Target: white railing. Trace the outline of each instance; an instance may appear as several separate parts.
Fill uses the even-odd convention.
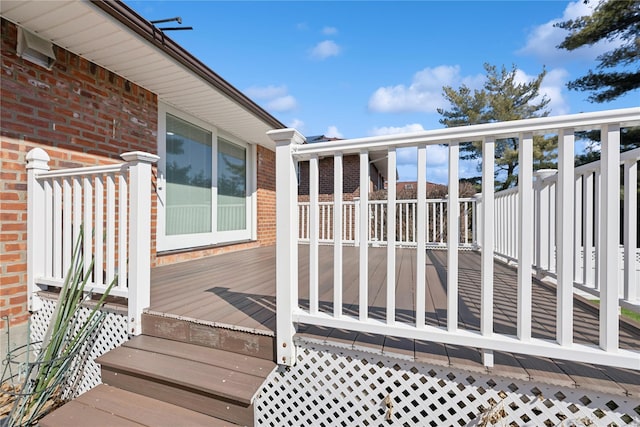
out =
[[[573,280],[576,288],[600,298],[600,279],[597,262],[599,251],[600,205],[598,201],[601,191],[601,161],[596,161],[575,168],[573,192],[575,199],[572,215],[573,244],[572,262]],[[637,164],[640,159],[640,149],[635,149],[620,154],[620,165],[623,169],[624,181],[622,191],[624,203],[610,205],[607,209],[612,212],[616,212],[616,206],[620,206],[621,236],[617,250],[618,256],[618,266],[617,270],[618,296],[621,305],[636,309],[640,308],[640,251],[637,240]],[[533,265],[539,278],[557,279],[557,225],[560,221],[556,207],[558,194],[557,189],[557,169],[546,169],[535,172],[534,191],[534,254]],[[495,230],[496,256],[510,262],[517,262],[517,224],[518,216],[514,214],[518,203],[518,193],[516,188],[495,193],[496,226]]]
[[[446,229],[448,199],[426,199],[425,220],[427,230],[425,236],[426,245],[431,248],[446,248],[448,243]],[[404,247],[417,247],[417,199],[396,200],[396,245]],[[387,242],[387,223],[386,218],[387,202],[383,200],[369,200],[369,226],[368,245],[373,246],[385,246]],[[459,244],[461,248],[472,248],[476,246],[475,224],[476,198],[459,198],[460,213],[459,215],[460,227]],[[358,222],[360,215],[360,200],[342,201],[342,244],[359,246]],[[333,226],[333,202],[318,202],[318,240],[320,244],[330,244],[334,243]],[[310,242],[310,202],[298,202],[299,241],[305,243]]]
[[[91,277],[86,289],[94,293],[103,293],[115,279],[115,284],[109,294],[127,298],[129,314],[129,334],[140,334],[140,317],[143,309],[149,306],[151,203],[151,165],[158,160],[157,156],[141,152],[125,153],[121,156],[127,163],[56,170],[49,171],[49,156],[44,150],[37,148],[30,151],[27,156],[28,184],[27,225],[27,265],[28,303],[30,311],[36,311],[42,306],[37,292],[50,287],[62,287],[72,260],[74,247],[83,229],[80,255],[83,259],[84,273]]]
[[[640,369],[640,352],[619,348],[618,287],[618,244],[620,232],[618,210],[608,208],[619,204],[620,127],[640,124],[640,108],[627,109],[451,128],[400,135],[392,135],[303,145],[305,138],[292,128],[267,132],[276,144],[276,193],[277,225],[276,290],[277,355],[279,364],[295,364],[294,325],[300,323],[479,348],[483,349],[486,365],[491,365],[494,350],[622,367]],[[417,147],[417,176],[426,177],[426,146],[436,144],[447,145],[449,152],[449,185],[447,201],[450,206],[458,204],[459,160],[459,142],[481,140],[483,153],[482,192],[478,199],[477,235],[481,249],[481,273],[479,310],[480,332],[458,326],[458,270],[459,210],[447,210],[446,232],[449,237],[447,248],[447,307],[446,328],[425,324],[426,260],[426,183],[419,180],[417,196],[415,322],[409,323],[396,320],[395,284],[396,216],[396,149],[406,147]],[[318,172],[319,158],[334,157],[334,210],[342,212],[342,160],[344,155],[360,155],[360,188],[369,188],[369,152],[386,153],[389,173],[387,202],[387,259],[385,320],[371,319],[368,294],[368,245],[359,244],[358,315],[345,315],[342,305],[342,255],[343,243],[342,233],[333,234],[333,311],[319,311],[318,254],[320,219]],[[597,264],[600,286],[599,347],[573,342],[574,162],[575,131],[600,129],[602,134],[601,191],[596,203],[599,208],[599,253]],[[534,250],[533,134],[558,134],[559,143],[558,156],[556,247],[557,275],[556,341],[532,338],[532,281]],[[505,201],[514,219],[508,226],[516,231],[517,237],[509,250],[515,257],[518,272],[516,288],[517,314],[514,324],[516,336],[494,332],[494,227],[498,220],[495,214],[494,176],[496,139],[517,137],[519,141],[518,199]],[[309,202],[309,309],[301,307],[298,300],[298,248],[299,234],[296,169],[298,161],[309,161],[310,179]],[[360,209],[356,234],[366,242],[370,234],[368,209]],[[342,229],[342,215],[334,215],[333,229]],[[369,205],[368,194],[363,192],[359,203]]]

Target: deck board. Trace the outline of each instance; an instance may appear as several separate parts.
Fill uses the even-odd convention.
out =
[[[273,336],[275,329],[275,247],[270,246],[229,253],[203,259],[152,268],[151,311],[254,331]],[[453,366],[477,372],[486,372],[480,351],[465,347],[404,339],[310,325],[298,325],[298,338],[383,354],[393,353],[427,363]],[[495,352],[495,371],[514,378],[529,379],[573,387],[588,387],[640,397],[640,373],[622,369],[591,367],[587,365],[523,355]],[[458,327],[479,331],[480,319],[480,253],[462,250],[459,254],[459,306]],[[426,262],[425,319],[427,326],[447,327],[447,251],[428,250]],[[517,270],[497,261],[494,265],[494,332],[515,335]],[[396,311],[394,321],[415,324],[416,249],[397,248],[396,253]],[[369,317],[386,322],[387,248],[370,247],[368,253],[368,287]],[[555,339],[556,295],[554,286],[532,279],[532,337]],[[359,248],[344,246],[343,251],[343,315],[359,316]],[[598,310],[577,297],[574,301],[574,342],[598,345]],[[333,313],[333,246],[319,246],[319,311]],[[301,307],[309,309],[309,245],[300,245],[298,253],[299,263],[299,298]],[[628,349],[640,349],[640,334],[636,328],[621,327],[620,332],[620,347]]]

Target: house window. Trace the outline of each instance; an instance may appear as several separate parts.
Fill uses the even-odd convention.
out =
[[[251,165],[252,152],[247,144],[223,133],[215,127],[163,105],[159,109],[159,153],[161,158],[158,165],[158,206],[157,247],[158,251],[198,247],[251,239],[252,222],[252,195],[254,191],[251,186],[254,171]]]
[[[218,204],[217,227],[217,231],[229,231],[246,229],[246,195],[247,183],[246,174],[247,164],[246,162],[247,152],[246,148],[238,146],[219,137],[218,142],[218,185],[217,200]]]
[[[167,126],[166,135],[166,214],[165,231],[167,235],[175,235],[211,232],[212,204],[212,161],[212,133],[191,124],[171,115],[167,114],[166,122]]]

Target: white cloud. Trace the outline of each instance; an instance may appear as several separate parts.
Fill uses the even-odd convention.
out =
[[[437,145],[430,145],[427,149],[426,178],[429,182],[446,183],[448,178],[448,147]],[[413,181],[417,180],[417,152],[416,148],[401,148],[397,150],[397,170],[399,175],[400,181]]]
[[[307,23],[305,22],[301,22],[296,24],[296,29],[300,31],[305,31],[309,29],[309,27]]]
[[[327,26],[322,29],[322,34],[327,35],[334,35],[338,33],[338,32],[337,28]]]
[[[448,161],[448,146],[436,145],[431,145],[427,147],[427,166],[439,166],[446,165]]]
[[[410,124],[400,127],[376,127],[368,133],[372,136],[390,135],[406,133],[419,132],[424,130],[423,125],[415,123],[414,124]]]
[[[311,58],[319,60],[323,60],[333,56],[339,55],[341,51],[341,47],[332,40],[326,40],[318,43],[315,47],[311,49],[310,56]]]
[[[271,100],[265,105],[268,110],[279,112],[284,112],[293,110],[297,107],[297,103],[294,97],[290,95],[279,97]]]
[[[299,119],[295,118],[288,123],[288,128],[293,128],[297,130],[302,133],[304,133],[303,132],[305,128],[305,122]]]
[[[571,51],[556,48],[564,39],[568,35],[568,31],[554,26],[557,23],[583,16],[592,15],[596,2],[590,2],[586,4],[581,0],[577,0],[568,4],[564,11],[563,16],[540,25],[533,28],[529,34],[525,46],[516,52],[523,55],[530,55],[536,57],[544,63],[561,63],[576,59],[593,60],[599,55],[611,49],[613,45],[618,44],[614,42],[604,42],[598,43],[592,46],[587,46]]]
[[[427,173],[427,179],[432,182],[446,182],[448,174],[448,149],[446,146],[434,145],[427,146],[427,161],[426,165]],[[396,160],[398,174],[401,181],[415,181],[417,178],[417,150],[414,146],[407,148],[398,148]],[[390,135],[420,132],[425,130],[421,124],[414,123],[399,127],[377,127],[369,132],[371,136]]]
[[[561,68],[557,68],[549,71],[544,78],[540,88],[540,94],[546,94],[550,101],[549,106],[552,115],[561,115],[570,113],[570,107],[564,95],[569,74],[567,71]]]
[[[273,85],[269,85],[264,87],[254,86],[248,88],[243,92],[249,97],[257,99],[269,99],[286,95],[287,91],[287,87],[283,85],[277,86]]]
[[[440,179],[447,176],[448,147],[437,145],[431,145],[427,147],[427,169],[429,178],[436,177]],[[398,172],[401,180],[408,181],[416,180],[417,168],[417,151],[414,146],[413,148],[401,148],[397,150],[397,157],[396,159]],[[368,133],[372,136],[391,135],[420,132],[425,130],[421,124],[415,123],[399,127],[387,126],[389,127],[376,127]]]
[[[546,95],[550,100],[548,107],[551,111],[551,115],[561,115],[570,113],[570,108],[564,96],[565,87],[569,75],[567,71],[561,68],[557,68],[547,72],[540,86],[539,97],[533,101],[538,103],[542,97]],[[537,76],[528,75],[522,69],[516,69],[515,82],[519,84],[528,83],[534,80]]]
[[[411,84],[407,86],[403,84],[378,88],[370,98],[368,107],[371,111],[380,112],[436,112],[437,108],[447,107],[447,103],[442,96],[442,86],[454,86],[460,82],[460,66],[452,66],[442,65],[434,68],[426,68],[416,73],[413,77]],[[476,79],[470,78],[471,83]]]
[[[338,129],[336,126],[332,125],[327,128],[327,129],[324,134],[326,137],[333,138],[344,138],[342,134]]]
[[[250,87],[244,91],[249,97],[259,101],[268,110],[275,112],[285,112],[294,110],[297,106],[297,101],[292,95],[288,94],[288,88],[284,85],[271,85],[263,87],[255,86]]]

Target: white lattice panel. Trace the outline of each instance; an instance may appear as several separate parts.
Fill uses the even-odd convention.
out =
[[[640,426],[640,401],[634,399],[504,378],[427,365],[365,353],[301,343],[298,347],[297,364],[291,368],[280,367],[271,374],[255,401],[256,425],[265,426],[299,425],[310,426],[368,426],[391,425],[424,426],[460,426],[491,425],[512,427],[523,426]],[[394,407],[389,415],[385,402],[388,395]],[[481,424],[491,414],[496,424]]]
[[[72,378],[70,382],[69,398],[76,397],[101,383],[101,376],[100,367],[93,361],[98,357],[128,340],[127,329],[127,318],[125,314],[120,314],[112,312],[107,312],[106,318],[99,333],[96,338],[95,345],[91,348],[84,368],[84,372],[80,378]],[[31,320],[31,340],[35,342],[43,339],[48,324],[53,314],[55,307],[56,301],[48,299],[43,299],[43,308],[32,315]],[[82,307],[80,310],[80,323],[86,319],[92,310],[88,307]]]

